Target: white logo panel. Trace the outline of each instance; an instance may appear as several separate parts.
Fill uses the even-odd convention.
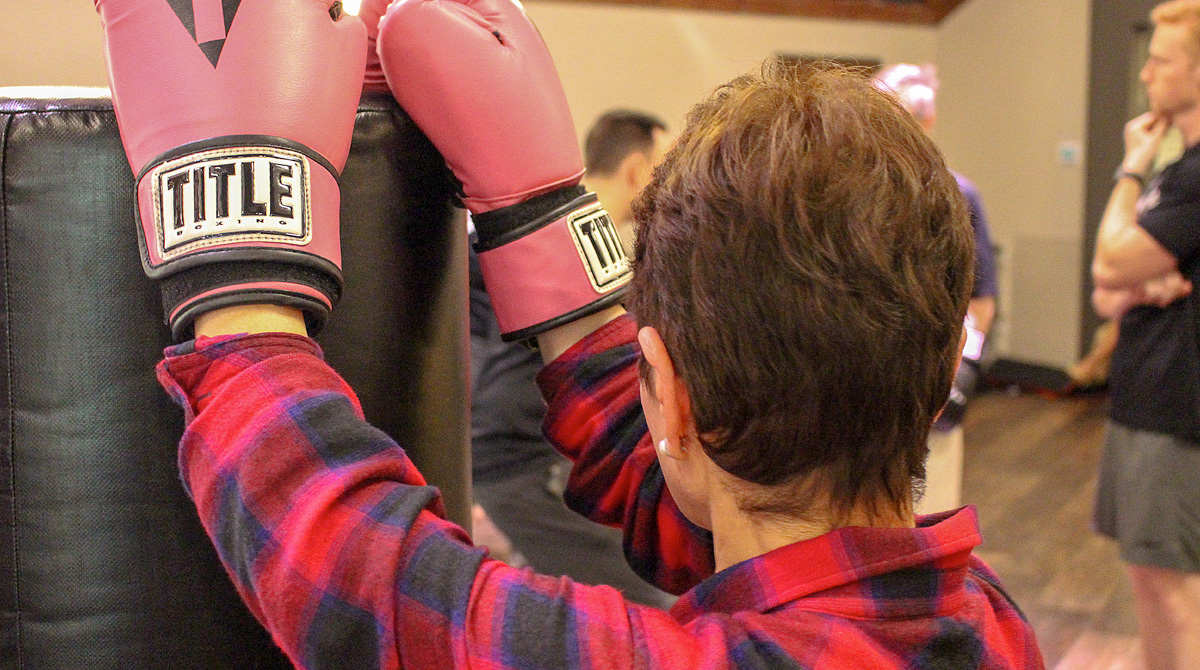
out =
[[[164,163],[151,173],[155,206],[155,222],[164,261],[203,247],[239,242],[275,242],[302,245],[310,242],[309,179],[307,164],[302,154],[284,149],[235,147],[202,152]]]
[[[621,284],[630,269],[629,261],[621,245],[617,230],[611,218],[601,205],[597,204],[574,213],[570,216],[568,223],[575,245],[586,268],[593,288],[599,293],[603,293]]]

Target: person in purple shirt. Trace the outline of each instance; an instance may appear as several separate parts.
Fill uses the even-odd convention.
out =
[[[956,508],[960,505],[964,446],[962,423],[968,403],[978,383],[984,343],[994,318],[998,288],[990,230],[980,193],[974,184],[960,173],[953,174],[967,202],[975,243],[974,285],[965,321],[968,337],[948,402],[930,434],[926,486],[917,504],[918,513],[928,513]],[[897,63],[882,68],[872,79],[880,89],[893,93],[927,133],[932,133],[937,120],[936,97],[939,84],[934,66]]]

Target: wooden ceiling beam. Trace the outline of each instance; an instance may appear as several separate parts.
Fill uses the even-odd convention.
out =
[[[967,0],[924,0],[934,18],[934,24],[939,23]]]
[[[966,0],[917,0],[913,2],[888,2],[884,0],[557,0],[563,2],[591,4],[629,5],[742,13],[766,14],[935,25],[947,16]]]

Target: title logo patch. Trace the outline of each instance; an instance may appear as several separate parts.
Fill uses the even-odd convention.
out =
[[[242,0],[165,0],[215,69],[228,33]]]
[[[601,205],[597,204],[571,214],[567,224],[593,287],[600,294],[622,285],[629,272],[629,261],[622,248],[616,227],[606,210]]]
[[[309,171],[305,158],[297,152],[274,148],[231,147],[192,154],[160,165],[150,173],[155,207],[155,222],[163,260],[168,260],[199,248],[235,242],[272,242],[303,245],[311,240]]]

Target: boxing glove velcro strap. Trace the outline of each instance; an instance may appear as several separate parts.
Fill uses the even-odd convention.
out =
[[[631,276],[629,261],[623,250],[614,224],[595,196],[580,186],[558,190],[523,203],[478,215],[474,219],[479,240],[475,246],[484,278],[504,341],[514,341],[528,338],[618,303]]]
[[[160,280],[164,311],[174,338],[182,340],[196,315],[216,308],[248,304],[273,304],[298,308],[304,312],[310,334],[314,335],[323,327],[333,307],[340,298],[342,287],[341,273],[331,266],[323,269],[290,262],[257,261],[221,262],[195,266],[175,273]]]
[[[596,196],[588,192],[583,185],[575,185],[554,190],[513,205],[471,215],[479,240],[473,245],[476,253],[482,253],[511,242],[547,224],[575,207],[586,199],[597,201]]]

